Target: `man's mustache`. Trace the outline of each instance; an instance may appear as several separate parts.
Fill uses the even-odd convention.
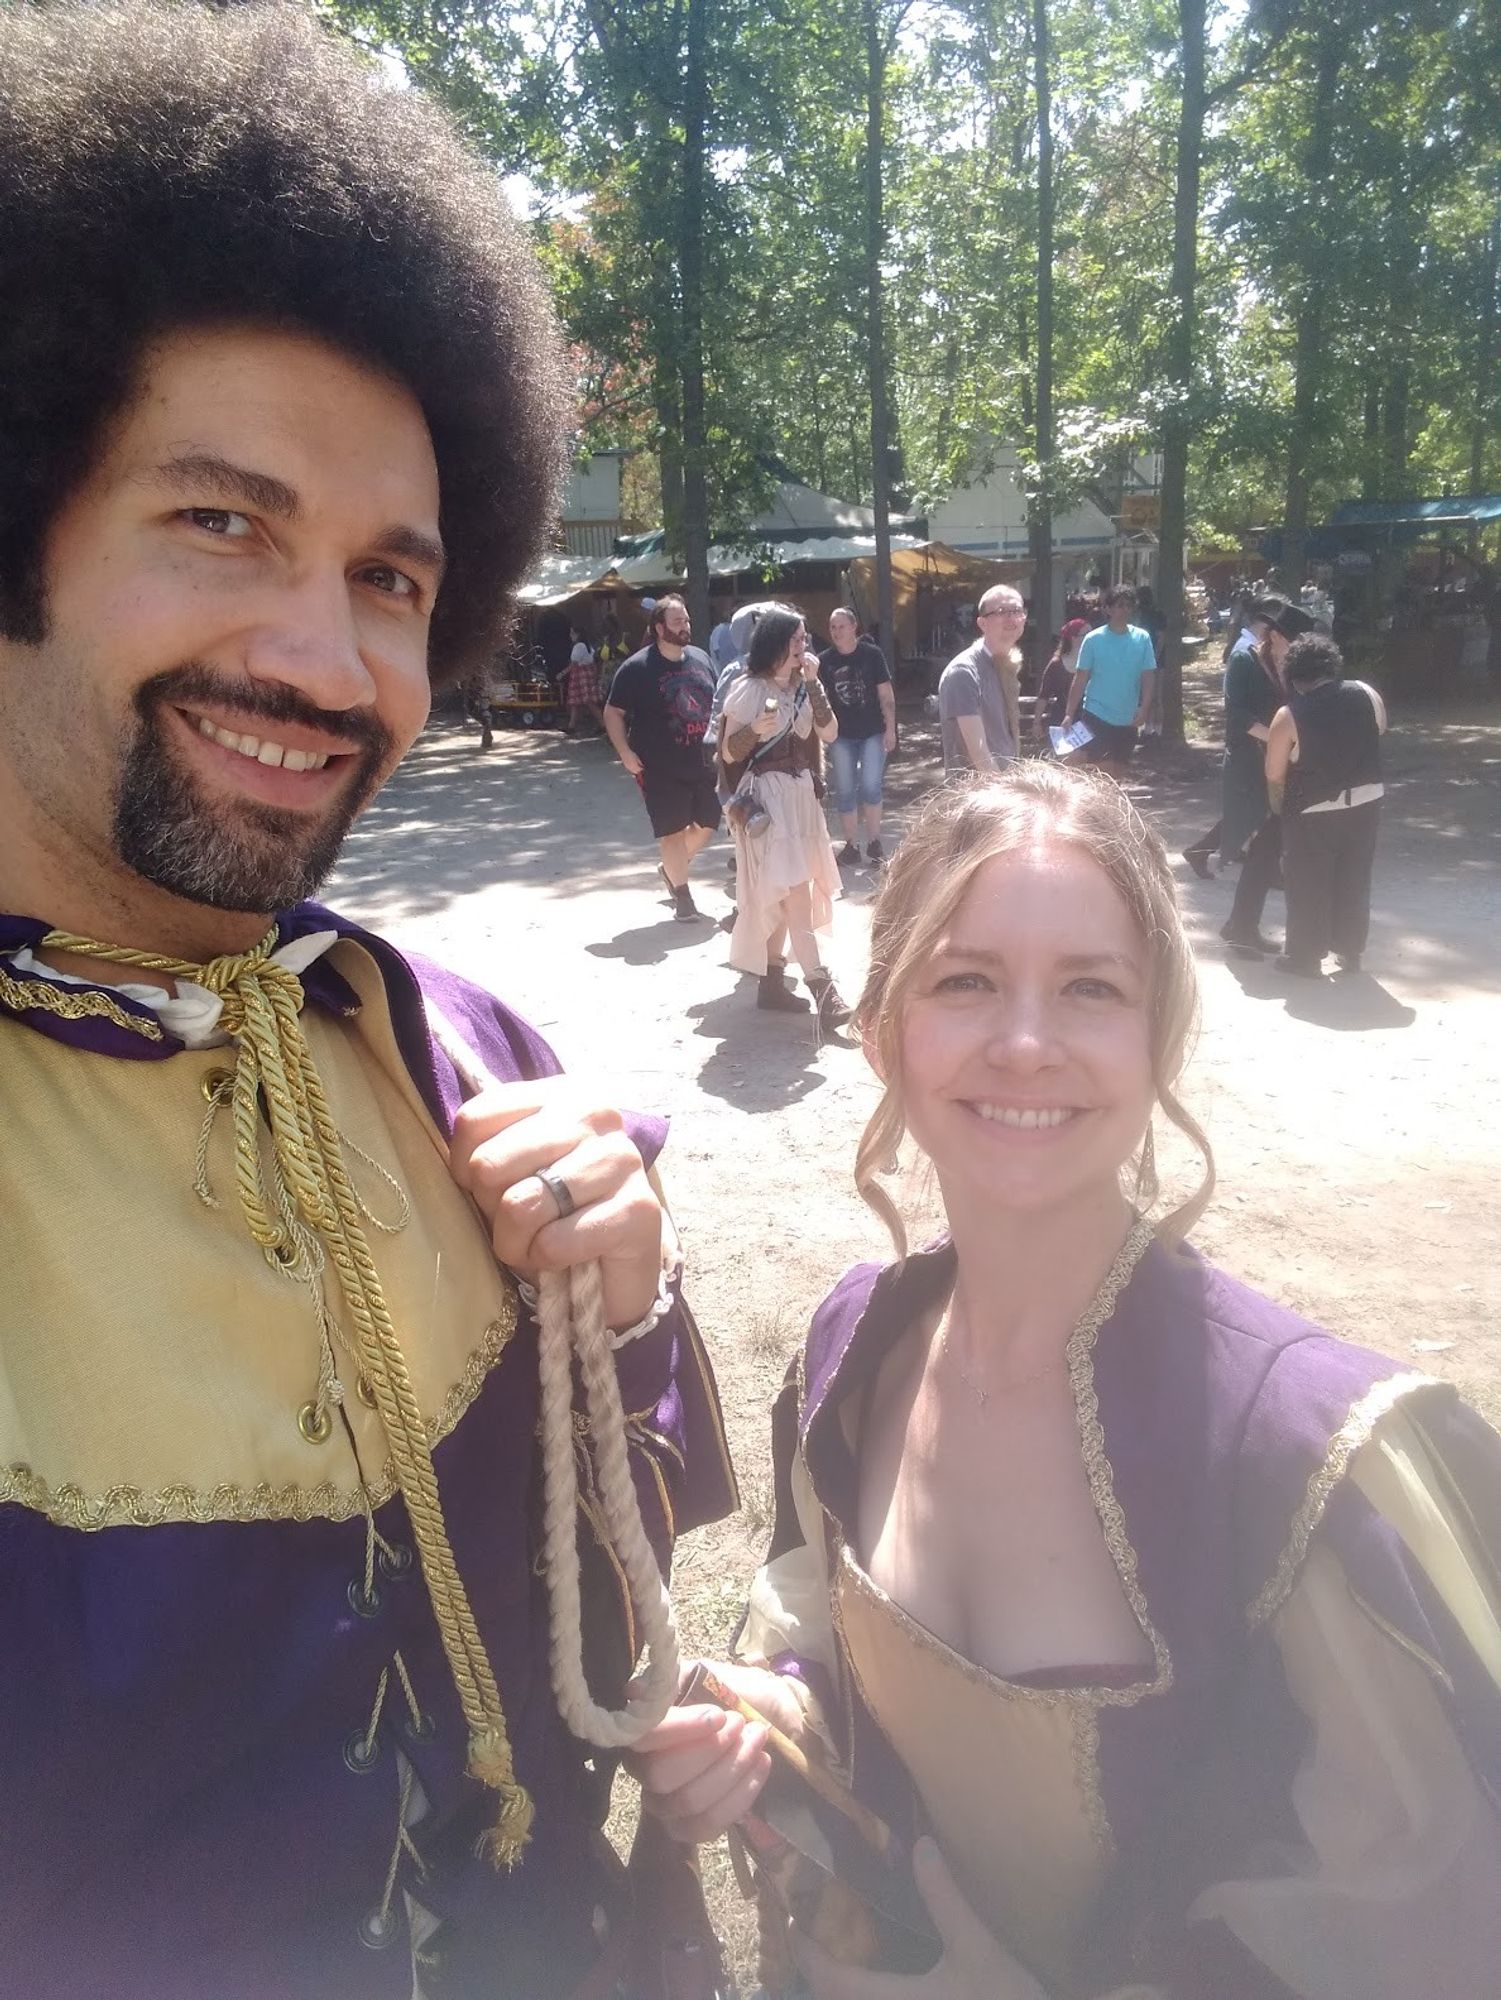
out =
[[[224,676],[200,665],[192,664],[152,676],[136,689],[133,705],[144,722],[159,704],[221,706],[267,722],[299,724],[364,751],[369,765],[377,765],[389,754],[393,741],[391,733],[371,709],[324,710],[309,701],[297,689],[285,684]]]

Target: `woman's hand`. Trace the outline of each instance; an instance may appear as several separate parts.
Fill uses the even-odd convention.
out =
[[[799,664],[802,677],[806,682],[811,682],[819,677],[819,661],[817,653],[809,646],[801,656]]]
[[[463,1106],[457,1116],[448,1160],[454,1180],[472,1197],[489,1226],[496,1257],[531,1283],[541,1271],[559,1271],[594,1260],[601,1262],[606,1322],[621,1330],[645,1315],[656,1295],[663,1267],[664,1215],[637,1148],[625,1132],[621,1115],[564,1076],[489,1087]],[[562,1203],[538,1172],[557,1176],[567,1196]]]
[[[792,1935],[794,1957],[814,2000],[1049,2000],[1044,1988],[989,1932],[958,1889],[934,1841],[924,1837],[914,1848],[913,1867],[916,1882],[944,1948],[939,1962],[929,1973],[913,1977],[880,1973],[839,1964],[807,1936],[794,1928]]]
[[[775,734],[782,726],[778,708],[774,707],[758,712],[750,726],[758,739],[765,739]]]
[[[641,1738],[626,1760],[642,1788],[644,1806],[681,1842],[699,1842],[714,1839],[750,1811],[771,1770],[766,1727],[712,1705],[673,1708],[659,1725]],[[768,1671],[715,1662],[714,1672],[785,1734],[794,1737],[801,1731],[802,1714],[796,1698],[782,1678]]]

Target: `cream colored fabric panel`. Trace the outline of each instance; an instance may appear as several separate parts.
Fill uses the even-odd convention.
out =
[[[1492,1679],[1501,1687],[1501,1599],[1494,1576],[1494,1552],[1489,1556],[1478,1546],[1476,1525],[1449,1492],[1449,1483],[1415,1418],[1400,1406],[1385,1419],[1351,1465],[1349,1476],[1375,1509],[1393,1526],[1414,1560],[1420,1565]],[[1501,1522],[1492,1529],[1501,1536]]]
[[[736,1657],[750,1665],[765,1666],[782,1652],[794,1652],[819,1664],[833,1675],[837,1670],[837,1643],[833,1631],[829,1585],[821,1511],[800,1453],[794,1457],[791,1475],[792,1498],[804,1542],[761,1567],[752,1581],[743,1629],[736,1647]]]
[[[1352,1596],[1336,1558],[1315,1542],[1296,1588],[1274,1625],[1290,1690],[1312,1725],[1312,1747],[1295,1780],[1293,1799],[1308,1851],[1288,1858],[1288,1874],[1277,1879],[1220,1883],[1197,1898],[1191,1918],[1220,1917],[1274,1975],[1304,2000],[1476,2000],[1497,1990],[1501,1952],[1501,1825],[1480,1791],[1447,1720],[1429,1668],[1383,1633]]]
[[[207,1110],[203,1081],[232,1062],[231,1049],[181,1053],[159,1063],[81,1053],[34,1032],[7,1025],[0,1043],[6,1068],[7,1144],[0,1151],[0,1213],[6,1218],[0,1308],[0,1494],[82,1527],[136,1520],[346,1516],[360,1507],[360,1466],[377,1500],[391,1487],[378,1417],[358,1399],[353,1357],[335,1348],[361,1465],[337,1422],[325,1444],[307,1443],[296,1419],[318,1385],[318,1320],[306,1286],[274,1269],[248,1235],[234,1188],[229,1111],[217,1113],[205,1159],[218,1209],[207,1208],[194,1191],[195,1160]],[[514,1319],[509,1289],[471,1206],[448,1177],[444,1143],[399,1059],[378,969],[361,947],[345,941],[332,956],[365,1003],[351,1023],[308,1009],[309,1041],[340,1131],[384,1172],[349,1155],[354,1182],[375,1217],[393,1224],[409,1204],[409,1220],[394,1233],[366,1227],[423,1412],[436,1431],[450,1429],[497,1357]],[[331,1268],[324,1289],[336,1319],[343,1309]]]

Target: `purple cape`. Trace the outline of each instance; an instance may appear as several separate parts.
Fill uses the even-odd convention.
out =
[[[1494,1684],[1398,1539],[1342,1474],[1381,1409],[1402,1390],[1396,1363],[1332,1336],[1221,1273],[1193,1251],[1150,1246],[1094,1343],[1092,1377],[1104,1459],[1147,1614],[1167,1653],[1157,1689],[1133,1705],[1100,1708],[1098,1784],[1118,1857],[1086,1954],[1096,1990],[1142,1978],[1195,2000],[1280,2000],[1285,1993],[1222,1927],[1183,1921],[1201,1888],[1244,1872],[1258,1841],[1300,1840],[1288,1792],[1308,1731],[1287,1690],[1270,1627],[1315,1534],[1331,1545],[1358,1596],[1420,1657],[1440,1663],[1439,1691],[1476,1772],[1492,1799],[1501,1799],[1501,1707]],[[788,1476],[800,1449],[826,1521],[830,1558],[857,1521],[858,1464],[839,1417],[860,1398],[894,1343],[951,1288],[955,1253],[946,1242],[890,1266],[862,1265],[849,1271],[816,1311],[804,1355],[790,1374],[773,1416],[777,1503],[771,1557],[802,1541]],[[786,1656],[775,1664],[818,1686],[857,1793],[910,1837],[916,1808],[911,1783],[845,1671],[833,1688],[817,1665]],[[1482,1523],[1501,1529],[1501,1440],[1443,1384],[1422,1381],[1406,1391],[1410,1408]]]

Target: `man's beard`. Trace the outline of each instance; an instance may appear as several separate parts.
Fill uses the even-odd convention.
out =
[[[137,722],[119,776],[112,839],[120,859],[142,877],[186,901],[227,911],[269,914],[310,896],[329,874],[352,822],[377,789],[392,747],[392,736],[370,711],[321,711],[285,685],[229,680],[192,664],[154,676],[137,689],[133,702]],[[277,723],[298,723],[353,746],[360,753],[342,792],[329,802],[321,818],[251,800],[206,797],[168,743],[163,711],[168,704],[184,707],[224,705],[240,715]]]

